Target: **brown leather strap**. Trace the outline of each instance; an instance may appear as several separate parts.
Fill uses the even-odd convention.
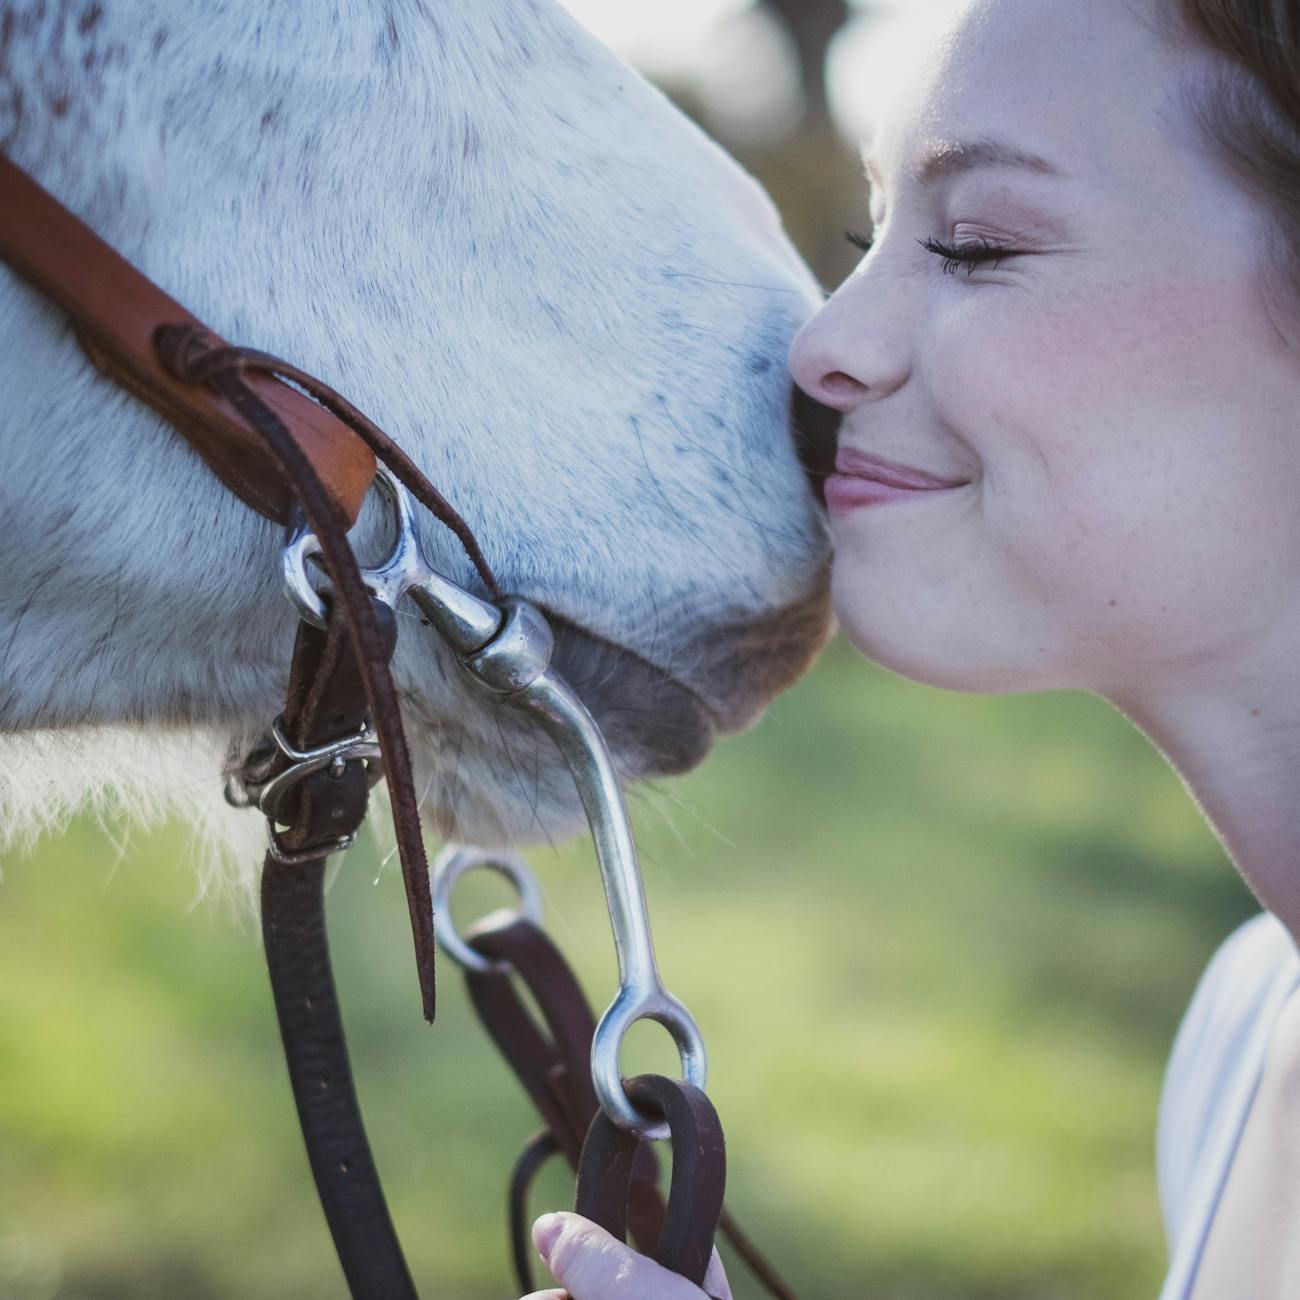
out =
[[[167,373],[187,383],[215,384],[220,392],[220,377],[231,372],[244,376],[271,375],[297,385],[356,434],[420,503],[456,536],[494,600],[500,601],[504,595],[470,527],[448,501],[430,482],[396,442],[332,387],[291,363],[260,350],[244,347],[218,346],[201,327],[181,326],[159,328],[153,341]]]
[[[600,1108],[589,1068],[596,1020],[569,964],[544,931],[523,917],[504,926],[487,920],[465,930],[466,943],[480,955],[509,968],[465,972],[472,1003],[482,1023],[534,1103],[575,1172],[592,1118]],[[653,1147],[647,1143],[637,1153],[631,1188],[629,1219],[632,1236],[643,1251],[649,1252],[660,1237],[664,1206],[657,1189],[659,1170]],[[542,1017],[546,1032],[535,1022],[519,992],[526,988]],[[525,1290],[533,1289],[521,1275]]]
[[[289,863],[268,854],[262,873],[262,925],[268,968],[294,1098],[315,1182],[351,1295],[358,1300],[415,1300],[416,1294],[388,1209],[368,1142],[352,1078],[339,1005],[330,966],[323,892],[324,867],[340,836],[353,833],[365,818],[369,782],[377,775],[359,758],[309,773],[289,788],[272,813],[288,828],[276,836],[277,849],[295,856]],[[307,750],[356,736],[367,712],[363,670],[354,650],[347,622],[334,602],[327,602],[328,624],[324,632],[304,622],[299,626],[281,730],[296,749]],[[374,612],[384,651],[390,655],[397,637],[393,611],[375,601]],[[289,761],[277,753],[269,771],[283,770]]]
[[[292,864],[267,862],[262,877],[262,924],[269,975],[296,1108],[320,1201],[352,1297],[356,1300],[413,1300],[416,1294],[385,1200],[364,1128],[352,1077],[326,937],[323,879],[327,858]]]
[[[159,326],[189,325],[204,329],[216,346],[224,346],[217,335],[125,260],[14,163],[0,155],[0,257],[72,317],[85,352],[99,369],[174,425],[227,487],[256,512],[282,523],[287,520],[293,494],[274,457],[225,399],[210,388],[182,382],[165,371],[153,344]],[[343,422],[288,385],[267,374],[250,374],[247,382],[293,434],[347,525],[354,522],[375,471],[375,458],[367,446]]]
[[[653,1253],[658,1263],[701,1287],[710,1261],[725,1190],[726,1175],[725,1142],[718,1115],[704,1092],[687,1082],[647,1073],[624,1082],[628,1097],[646,1114],[665,1117],[670,1127],[673,1157],[670,1190],[662,1232]],[[580,1157],[575,1210],[620,1239],[627,1239],[628,1203],[636,1157],[642,1142],[635,1135],[617,1127],[602,1110],[593,1119]]]
[[[432,1022],[435,1007],[433,914],[428,873],[410,756],[403,729],[398,697],[389,662],[391,653],[376,610],[387,608],[372,599],[333,504],[309,462],[281,420],[249,385],[239,348],[204,352],[202,331],[195,331],[188,347],[162,348],[164,358],[178,376],[205,383],[223,396],[257,434],[279,464],[321,548],[321,560],[332,581],[334,598],[344,619],[382,754],[408,905],[425,1016]]]
[[[589,1067],[596,1020],[574,974],[562,955],[543,930],[524,918],[503,920],[489,917],[466,929],[464,939],[477,954],[505,967],[465,972],[471,999],[478,1016],[548,1126],[528,1144],[512,1172],[509,1196],[511,1252],[519,1287],[526,1294],[536,1289],[532,1274],[533,1253],[528,1231],[527,1199],[533,1176],[551,1154],[562,1153],[576,1172],[579,1167],[584,1141],[599,1108]],[[651,1143],[641,1143],[635,1154],[622,1219],[643,1254],[654,1251],[662,1236],[666,1205],[657,1187],[658,1165]],[[717,1226],[773,1300],[796,1300],[795,1294],[724,1206]],[[519,993],[525,988],[542,1019],[539,1026]]]

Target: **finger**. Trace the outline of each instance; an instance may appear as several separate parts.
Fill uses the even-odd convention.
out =
[[[703,1286],[710,1300],[734,1300],[724,1269],[720,1255],[715,1247],[712,1253],[709,1266],[704,1279]]]
[[[566,1291],[555,1289],[547,1289],[549,1290],[535,1292],[523,1297],[522,1300],[568,1300]]]
[[[544,1214],[533,1226],[534,1243],[553,1274],[574,1300],[638,1300],[645,1296],[654,1296],[658,1300],[705,1300],[705,1293],[683,1278],[641,1255],[592,1222],[572,1213]]]

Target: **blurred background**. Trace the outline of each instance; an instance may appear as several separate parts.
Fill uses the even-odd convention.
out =
[[[652,79],[763,181],[782,213],[791,236],[828,290],[839,284],[861,255],[844,240],[844,229],[869,229],[859,152],[918,60],[958,6],[955,0],[663,0],[561,0],[578,19]]]
[[[698,774],[632,796],[661,962],[668,984],[693,1008],[711,1048],[711,1091],[729,1133],[731,1206],[807,1300],[1151,1300],[1165,1268],[1152,1156],[1156,1101],[1171,1038],[1203,965],[1223,935],[1256,909],[1178,781],[1144,740],[1102,702],[1077,693],[981,699],[919,687],[865,663],[840,639],[754,732],[724,743]],[[106,812],[5,861],[0,893],[0,1300],[315,1300],[344,1294],[297,1132],[251,906],[198,896],[192,847],[183,828],[133,829]],[[510,1163],[536,1125],[526,1101],[472,1019],[456,969],[442,964],[439,1024],[428,1031],[418,1015],[400,877],[381,827],[340,862],[330,895],[333,946],[363,1104],[396,1221],[424,1294],[475,1300],[514,1296],[506,1259],[504,1193]],[[838,0],[570,0],[575,14],[654,78],[769,185],[795,240],[830,289],[855,261],[841,231],[866,224],[857,148],[949,4],[943,0],[847,6]],[[591,849],[582,843],[529,855],[546,886],[548,924],[600,1009],[614,989],[614,961]],[[665,1035],[639,1026],[630,1045],[629,1068],[675,1069]],[[534,1210],[568,1206],[572,1187],[558,1168],[543,1176]],[[505,900],[491,883],[465,882],[464,917]],[[760,1294],[738,1266],[731,1268],[737,1300]]]

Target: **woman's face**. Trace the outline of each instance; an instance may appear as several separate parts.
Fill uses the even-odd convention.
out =
[[[943,687],[984,692],[1081,687],[1116,696],[1174,687],[1219,671],[1296,623],[1300,578],[1300,333],[1270,294],[1267,212],[1237,186],[1199,135],[1183,92],[1210,72],[1209,56],[1171,44],[1156,28],[1154,0],[973,0],[868,150],[875,247],[795,341],[790,360],[797,383],[844,414],[839,451],[866,453],[965,485],[861,504],[852,479],[831,481],[837,617],[858,648],[896,671]],[[964,250],[1007,249],[1003,258],[952,270],[923,240]]]

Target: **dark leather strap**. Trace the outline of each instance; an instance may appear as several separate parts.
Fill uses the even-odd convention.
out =
[[[688,1082],[649,1074],[624,1081],[628,1096],[643,1113],[666,1119],[671,1132],[673,1157],[670,1192],[661,1236],[654,1250],[655,1261],[701,1287],[712,1255],[714,1238],[722,1208],[726,1181],[725,1141],[716,1112],[705,1093]],[[626,1241],[629,1197],[635,1159],[641,1143],[636,1136],[616,1126],[602,1110],[592,1121],[579,1163],[575,1210],[619,1238]]]
[[[174,425],[222,482],[252,509],[279,522],[286,522],[294,493],[276,460],[228,402],[214,391],[180,381],[163,367],[153,345],[159,326],[185,324],[212,332],[117,253],[19,167],[0,154],[0,258],[71,316],[85,352],[99,369]],[[375,471],[374,454],[343,422],[283,382],[261,374],[249,380],[258,395],[288,427],[347,525],[354,522]]]
[[[549,1130],[542,1130],[529,1141],[521,1152],[511,1172],[508,1197],[509,1236],[512,1260],[519,1289],[522,1295],[530,1295],[537,1289],[533,1277],[533,1262],[535,1254],[530,1235],[528,1205],[532,1183],[537,1173],[550,1157],[558,1153],[560,1149],[558,1142]]]
[[[187,383],[208,385],[220,393],[225,378],[236,374],[258,399],[259,390],[253,381],[267,376],[289,381],[301,388],[356,435],[435,518],[455,534],[493,599],[500,600],[504,597],[471,529],[441,493],[432,485],[396,442],[332,387],[285,360],[256,349],[223,345],[198,325],[161,326],[154,335],[155,348],[168,372]]]
[[[544,931],[523,918],[507,926],[469,927],[464,939],[476,953],[509,968],[465,972],[469,996],[483,1025],[518,1078],[575,1170],[591,1117],[599,1106],[588,1066],[596,1020],[570,968]],[[536,1025],[516,986],[516,977],[529,990],[541,1014],[548,1034]]]
[[[352,1080],[341,1018],[330,968],[322,885],[325,857],[304,864],[288,865],[267,861],[262,880],[262,924],[271,983],[297,1111],[320,1200],[351,1295],[357,1300],[414,1300],[416,1293],[393,1227],[366,1137]]]
[[[466,972],[467,984],[476,1013],[549,1127],[529,1142],[512,1171],[509,1195],[511,1256],[521,1292],[530,1293],[536,1289],[528,1230],[527,1199],[532,1180],[547,1157],[561,1152],[574,1170],[578,1169],[584,1141],[599,1107],[589,1069],[595,1018],[572,970],[545,932],[521,917],[504,923],[487,918],[466,930],[464,939],[475,952],[506,968]],[[626,1203],[626,1223],[640,1251],[651,1254],[661,1238],[666,1206],[658,1187],[658,1163],[651,1145],[643,1142],[635,1155]],[[718,1225],[727,1241],[774,1300],[797,1300],[793,1291],[724,1207]],[[542,1016],[543,1026],[537,1024],[519,992],[524,987]]]
[[[334,594],[359,671],[360,682],[382,752],[407,900],[425,1017],[432,1022],[435,1008],[434,933],[429,879],[410,758],[403,730],[398,697],[389,664],[391,650],[381,630],[381,604],[373,600],[365,586],[338,513],[315,472],[283,423],[246,382],[240,350],[208,351],[201,331],[172,333],[161,331],[163,358],[173,372],[220,392],[260,437],[294,487],[296,497],[320,545],[322,560],[334,584]]]
[[[283,862],[268,854],[262,874],[262,927],[271,985],[297,1111],[320,1200],[352,1296],[359,1300],[415,1300],[416,1293],[394,1230],[370,1150],[352,1080],[343,1027],[331,970],[324,909],[323,879],[327,858],[341,835],[353,833],[365,817],[370,778],[364,761],[353,759],[337,770],[320,769],[290,787],[273,816],[289,828],[276,835],[277,848],[301,861]],[[327,631],[302,623],[297,637],[282,729],[296,749],[307,750],[355,735],[367,718],[362,674],[343,616],[330,603]],[[374,615],[384,649],[390,655],[397,635],[392,612],[376,601]]]
[[[471,1000],[481,1021],[536,1106],[572,1169],[577,1170],[582,1148],[593,1117],[600,1108],[589,1069],[596,1020],[572,970],[545,932],[524,918],[505,926],[484,924],[470,927],[463,937],[477,953],[510,968],[465,972]],[[660,1237],[664,1208],[657,1186],[659,1170],[653,1147],[645,1143],[635,1158],[629,1215],[632,1235],[641,1250],[650,1251]],[[544,1021],[546,1034],[538,1027],[519,993],[520,985],[528,990]],[[525,1290],[533,1290],[528,1274],[519,1279]]]

